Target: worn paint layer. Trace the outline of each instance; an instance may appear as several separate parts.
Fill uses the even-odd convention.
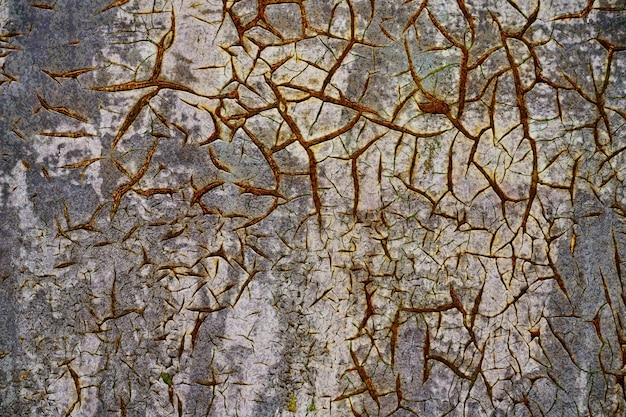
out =
[[[626,416],[626,227],[626,11],[622,1],[253,0],[0,0],[0,415],[17,416]]]

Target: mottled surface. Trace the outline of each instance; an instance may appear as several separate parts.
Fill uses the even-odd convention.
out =
[[[626,416],[626,290],[624,282],[626,250],[626,11],[621,0],[536,1],[218,0],[56,0],[0,0],[0,415],[9,416]]]

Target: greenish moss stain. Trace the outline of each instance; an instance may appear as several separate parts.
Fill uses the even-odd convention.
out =
[[[424,166],[427,172],[433,172],[434,168],[433,160],[436,155],[436,153],[440,150],[441,146],[441,142],[439,138],[435,138],[433,141],[429,141],[426,143],[426,147],[428,154],[424,163]]]
[[[166,372],[162,372],[161,375],[162,380],[169,386],[171,387],[173,385],[173,381],[171,376],[167,373]]]
[[[292,395],[289,400],[288,406],[287,407],[287,411],[295,413],[297,410],[297,402],[296,397]]]

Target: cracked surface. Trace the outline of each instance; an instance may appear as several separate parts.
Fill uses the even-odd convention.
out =
[[[626,291],[624,281],[626,198],[624,187],[626,160],[626,13],[620,1],[508,1],[210,0],[26,1],[0,0],[0,401],[3,416],[626,416]]]

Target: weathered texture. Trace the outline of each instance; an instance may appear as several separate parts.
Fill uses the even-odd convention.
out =
[[[626,291],[624,281],[626,198],[626,12],[621,1],[329,0],[162,1],[0,0],[0,415],[19,416],[626,416]]]

